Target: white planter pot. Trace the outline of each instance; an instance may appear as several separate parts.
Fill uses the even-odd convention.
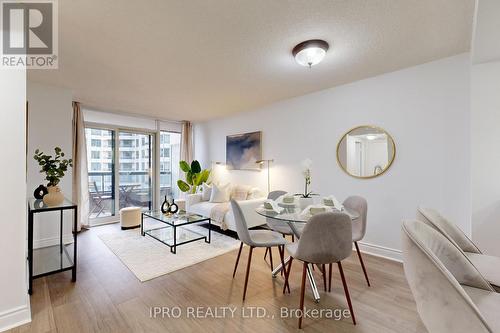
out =
[[[64,200],[64,196],[58,186],[48,186],[48,194],[47,194],[43,197],[43,201],[47,206],[52,207],[57,206],[63,203]]]
[[[301,209],[305,209],[307,206],[315,204],[314,203],[314,201],[312,197],[307,198],[299,197],[298,202],[299,202],[299,206]]]

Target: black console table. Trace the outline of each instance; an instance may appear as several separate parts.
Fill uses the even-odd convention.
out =
[[[72,281],[76,282],[77,254],[77,205],[70,201],[65,199],[64,202],[56,206],[48,206],[41,200],[32,198],[28,200],[28,255],[29,285],[28,293],[31,295],[33,291],[32,286],[33,279],[65,271],[72,270]],[[34,215],[45,212],[52,212],[59,211],[60,213],[59,244],[41,248],[33,249],[33,235]],[[63,242],[63,232],[64,210],[74,210],[73,231],[73,243],[66,245]]]

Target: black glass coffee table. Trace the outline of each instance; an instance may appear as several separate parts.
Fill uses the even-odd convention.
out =
[[[211,243],[211,219],[200,215],[183,212],[176,214],[165,214],[158,210],[154,210],[152,211],[143,211],[141,217],[141,233],[142,237],[147,235],[170,247],[170,251],[174,254],[176,254],[176,247],[185,244],[204,239],[206,243]],[[208,232],[204,234],[186,226],[197,224],[203,222],[208,222]],[[164,225],[145,230],[144,226],[144,221],[146,217],[162,223]]]

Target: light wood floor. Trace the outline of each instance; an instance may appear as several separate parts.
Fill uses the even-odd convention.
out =
[[[236,278],[232,280],[232,271],[237,252],[235,251],[147,282],[141,283],[99,239],[97,234],[117,231],[118,225],[108,225],[83,232],[79,237],[79,262],[78,279],[75,284],[70,282],[70,271],[35,280],[34,293],[31,298],[32,322],[8,332],[231,332],[297,332],[297,319],[281,319],[280,307],[297,308],[299,301],[301,266],[295,261],[291,275],[291,294],[282,295],[283,281],[281,277],[271,278],[269,266],[263,260],[264,250],[255,250],[246,302],[241,301],[248,249],[244,248]],[[426,332],[418,317],[413,299],[405,279],[401,264],[366,255],[365,260],[372,287],[367,286],[355,253],[343,264],[358,324],[354,326],[349,318],[338,321],[331,319],[305,319],[303,330],[309,332]],[[215,319],[196,319],[183,317],[179,319],[154,319],[149,316],[151,306],[173,307],[178,306],[182,308],[204,306],[237,306],[235,318]],[[306,293],[305,307],[321,309],[346,309],[347,307],[338,271],[334,265],[332,293],[321,292],[321,303],[315,304],[309,289]],[[266,309],[267,318],[244,318],[240,312],[242,307],[262,307]],[[316,281],[322,288],[322,278],[316,269]],[[275,261],[279,256],[275,250]]]

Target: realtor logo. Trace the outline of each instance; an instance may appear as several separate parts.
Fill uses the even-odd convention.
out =
[[[25,1],[21,2],[12,0],[0,0],[1,6],[1,24],[2,32],[1,37],[2,39],[1,68],[14,68],[25,67],[30,68],[53,69],[57,68],[57,4],[56,0],[39,0]]]

